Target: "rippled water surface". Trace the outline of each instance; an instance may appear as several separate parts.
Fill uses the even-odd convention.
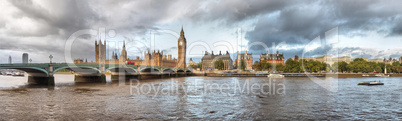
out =
[[[248,78],[228,77],[224,78],[214,77],[186,77],[146,80],[130,82],[111,82],[108,75],[108,83],[95,83],[75,84],[73,75],[61,75],[55,75],[56,86],[52,87],[32,85],[26,84],[28,77],[20,77],[0,76],[0,120],[137,120],[175,120],[214,119],[226,120],[235,119],[243,120],[274,119],[303,120],[314,119],[349,120],[370,119],[377,120],[381,119],[402,120],[402,109],[401,98],[402,86],[400,77],[382,78],[358,78],[320,79],[317,83],[308,78],[288,78],[272,80],[265,78]],[[386,84],[381,86],[358,86],[359,81],[373,81],[380,80]]]

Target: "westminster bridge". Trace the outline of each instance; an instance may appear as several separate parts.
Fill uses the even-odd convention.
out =
[[[169,67],[153,66],[137,65],[115,64],[90,64],[86,63],[82,64],[66,63],[31,63],[27,64],[0,64],[0,69],[15,69],[24,71],[28,73],[28,83],[35,84],[54,85],[55,81],[53,75],[57,72],[64,69],[69,69],[75,73],[75,82],[106,82],[105,72],[111,71],[112,76],[112,80],[124,79],[140,79],[145,76],[158,77],[168,77],[175,76],[173,77],[191,75],[192,73],[190,70],[181,68]]]

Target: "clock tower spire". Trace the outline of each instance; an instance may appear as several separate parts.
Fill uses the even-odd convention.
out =
[[[178,60],[177,64],[179,68],[181,68],[185,69],[186,67],[186,39],[184,35],[183,27],[183,25],[180,33],[180,36],[178,40]]]

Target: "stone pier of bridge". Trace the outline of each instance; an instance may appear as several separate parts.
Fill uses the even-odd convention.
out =
[[[99,66],[100,71],[101,69],[100,73],[93,73],[95,72],[89,73],[81,72],[75,73],[75,76],[74,81],[77,82],[81,83],[82,82],[97,82],[106,83],[105,66],[106,65],[102,64],[100,65]]]
[[[45,85],[54,86],[55,84],[55,80],[53,74],[53,66],[50,62],[47,69],[48,69],[48,74],[38,73],[33,73],[29,74],[28,79],[28,83],[31,84],[36,84]]]

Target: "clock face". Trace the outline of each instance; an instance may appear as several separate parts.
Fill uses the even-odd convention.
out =
[[[179,42],[179,45],[182,45],[183,43],[184,42]]]

